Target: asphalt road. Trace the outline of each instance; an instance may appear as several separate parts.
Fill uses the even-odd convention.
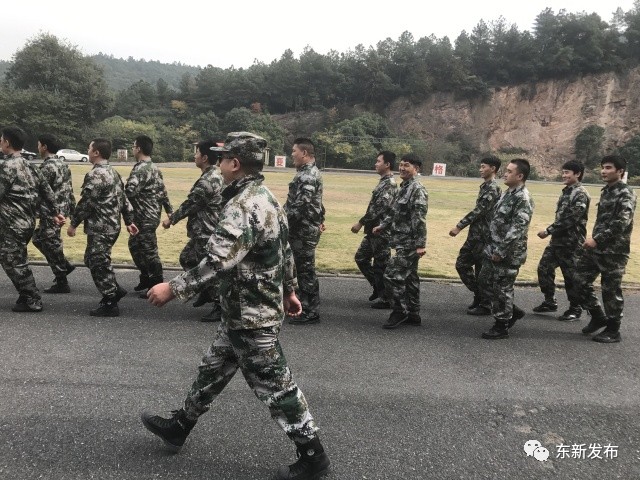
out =
[[[423,326],[388,331],[380,328],[387,313],[368,308],[369,286],[360,279],[321,278],[322,322],[311,326],[283,326],[282,343],[294,375],[308,399],[333,465],[329,479],[640,479],[640,395],[638,379],[640,360],[639,292],[628,292],[622,344],[601,345],[578,333],[585,321],[565,325],[549,315],[529,314],[514,327],[510,339],[490,342],[479,337],[492,321],[463,314],[470,297],[461,285],[422,283]],[[45,296],[45,310],[39,314],[17,314],[9,309],[18,296],[3,273],[0,280],[0,479],[267,479],[279,464],[295,461],[294,448],[238,374],[206,415],[202,417],[179,455],[168,454],[162,443],[143,428],[138,417],[143,408],[162,414],[179,407],[216,326],[197,321],[206,310],[174,302],[158,310],[132,294],[121,300],[121,317],[104,320],[87,316],[99,298],[86,269],[78,268],[70,278],[73,294]],[[529,312],[541,298],[534,288],[518,288],[516,302]],[[522,449],[528,440],[538,440],[549,452],[548,461],[539,461]],[[118,270],[119,282],[129,290],[138,282],[134,270]],[[47,268],[34,267],[39,286],[46,287],[52,278]],[[562,454],[561,443],[571,451]]]

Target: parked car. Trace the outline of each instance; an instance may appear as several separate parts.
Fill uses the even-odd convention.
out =
[[[27,159],[30,160],[38,159],[39,158],[39,154],[22,149],[21,153],[22,157]]]
[[[64,161],[74,161],[87,162],[88,158],[87,154],[82,154],[76,150],[68,149],[60,149],[57,153],[58,158]]]

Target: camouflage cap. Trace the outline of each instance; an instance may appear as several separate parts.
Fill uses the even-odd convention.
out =
[[[230,132],[227,136],[223,147],[211,147],[210,150],[221,153],[230,153],[236,156],[241,161],[253,162],[257,161],[260,162],[264,161],[264,157],[263,153],[267,143],[265,139],[255,134],[248,132]]]

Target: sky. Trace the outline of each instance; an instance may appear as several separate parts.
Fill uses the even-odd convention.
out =
[[[105,2],[58,0],[23,0],[16,3],[15,12],[4,12],[18,19],[0,29],[0,60],[8,60],[31,39],[40,33],[49,33],[80,49],[86,55],[101,53],[123,58],[155,60],[165,63],[178,62],[192,66],[247,67],[257,61],[268,63],[279,58],[286,49],[291,49],[297,57],[307,46],[324,55],[331,50],[345,52],[360,44],[367,47],[387,38],[397,39],[405,31],[411,32],[415,39],[433,34],[439,38],[447,35],[452,43],[462,30],[470,32],[481,19],[489,22],[503,16],[509,24],[517,24],[520,30],[531,30],[536,16],[548,6],[557,14],[561,9],[574,13],[585,11],[598,13],[604,21],[610,21],[615,10],[620,7],[625,11],[632,10],[633,0],[486,0],[429,2],[417,0],[369,1],[326,0],[309,4],[298,1],[266,1],[244,0],[239,3],[191,1],[162,2],[110,0]]]

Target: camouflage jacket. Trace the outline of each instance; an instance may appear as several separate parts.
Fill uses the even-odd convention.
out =
[[[223,204],[221,193],[224,187],[223,179],[218,168],[214,166],[209,166],[201,175],[192,187],[186,199],[171,216],[171,224],[174,225],[185,217],[188,218],[187,223],[187,236],[190,238],[209,238],[217,225],[219,214]]]
[[[390,212],[398,190],[396,181],[392,173],[381,178],[379,182],[372,192],[372,196],[364,216],[358,222],[364,226],[364,234],[370,234],[374,227],[378,226],[384,217]]]
[[[426,247],[427,230],[426,225],[426,218],[428,207],[428,193],[416,176],[402,182],[394,203],[391,210],[380,224],[383,231],[390,229],[391,238],[390,247],[398,249],[414,249]]]
[[[318,239],[320,234],[320,225],[325,221],[325,210],[322,203],[323,187],[322,177],[314,162],[303,165],[297,169],[297,173],[289,184],[289,189],[284,209],[287,215],[290,231],[292,237],[302,237]]]
[[[125,193],[132,206],[134,222],[139,228],[144,227],[157,228],[160,223],[161,211],[163,207],[167,214],[171,214],[173,210],[163,180],[162,174],[156,165],[150,160],[138,161],[133,167],[127,180],[125,187]]]
[[[494,179],[480,185],[479,193],[476,202],[475,208],[458,222],[457,228],[463,229],[469,225],[468,239],[484,243],[488,242],[489,236],[489,226],[494,206],[501,196],[502,191],[496,180]]]
[[[523,185],[504,192],[494,208],[493,217],[490,224],[490,240],[484,250],[485,254],[489,257],[495,254],[502,258],[501,263],[514,267],[518,267],[526,262],[528,231],[534,208],[534,203],[527,188]]]
[[[578,183],[563,188],[562,193],[558,201],[556,211],[555,222],[545,229],[551,236],[550,244],[559,247],[565,247],[573,249],[581,248],[586,238],[588,214],[591,199],[589,194],[579,181]]]
[[[53,157],[47,157],[40,166],[39,170],[41,175],[51,188],[54,194],[60,212],[66,217],[70,216],[75,211],[76,201],[73,191],[71,171],[65,162]],[[41,222],[47,218],[49,214],[46,208],[41,208],[40,215]]]
[[[22,157],[18,152],[0,160],[0,232],[11,232],[17,236],[23,237],[32,235],[39,206],[51,218],[60,212],[52,190],[38,171],[30,162]]]
[[[284,319],[283,292],[291,293],[297,285],[293,257],[288,242],[288,229],[286,215],[274,196],[262,183],[264,176],[252,175],[233,182],[225,191],[232,191],[236,194],[229,200],[221,211],[218,224],[207,245],[207,257],[196,267],[170,280],[171,291],[179,298],[188,299],[202,289],[217,275],[220,279],[220,292],[222,311],[222,321],[226,323],[229,329],[254,329],[280,325]]]
[[[105,234],[109,235],[119,233],[121,229],[121,213],[127,226],[133,223],[133,211],[130,203],[126,197],[122,180],[118,172],[109,164],[105,161],[104,163],[96,163],[90,171],[85,175],[81,191],[81,196],[71,220],[71,225],[76,228],[84,221],[84,232],[89,235],[96,234]]]
[[[613,185],[603,187],[597,207],[597,215],[593,229],[592,238],[598,243],[594,253],[607,254],[611,253],[629,255],[632,229],[637,197],[634,191],[624,182],[620,181]]]

